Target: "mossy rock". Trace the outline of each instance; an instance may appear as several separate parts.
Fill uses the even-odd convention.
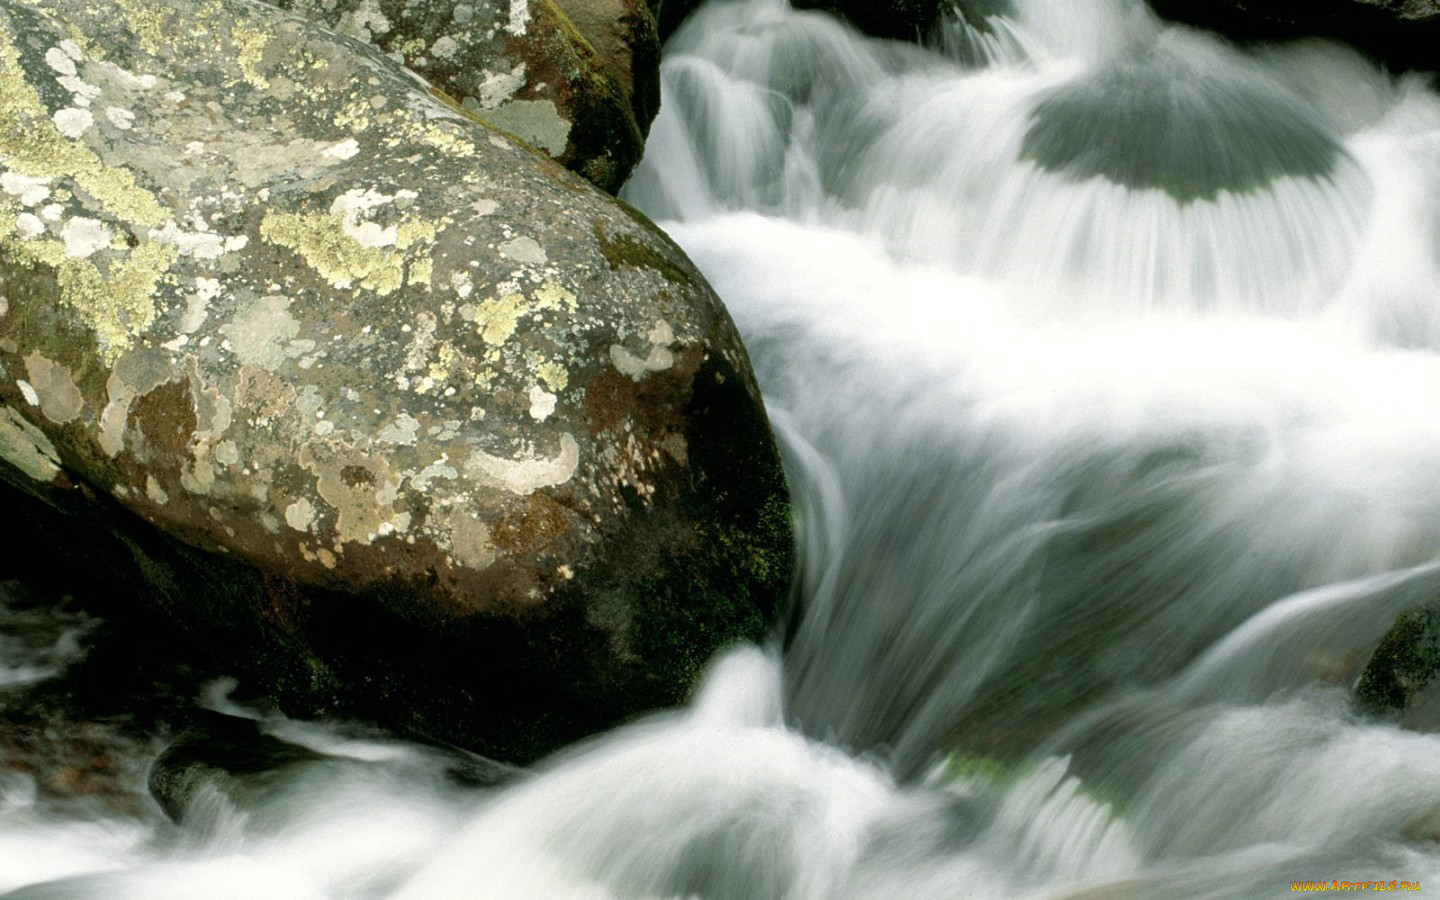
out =
[[[252,0],[60,0],[45,6],[0,2],[0,480],[110,535],[138,592],[215,656],[217,664],[274,692],[293,712],[357,714],[509,759],[528,759],[647,708],[683,699],[700,660],[729,642],[762,638],[786,591],[791,554],[787,495],[776,449],[744,349],[725,310],[682,251],[634,211],[505,134],[461,113],[381,51]]]

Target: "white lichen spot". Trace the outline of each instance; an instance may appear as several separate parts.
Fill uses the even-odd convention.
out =
[[[269,295],[241,304],[237,309],[232,321],[220,327],[219,332],[228,338],[229,349],[235,354],[242,364],[253,365],[273,371],[278,369],[287,359],[285,344],[299,334],[300,323],[289,314],[291,298]]]
[[[72,40],[67,38],[59,42],[57,47],[74,61],[81,61],[84,57],[81,48]]]
[[[442,60],[450,60],[459,51],[459,44],[452,37],[445,35],[435,41],[431,46],[429,51],[432,56]]]
[[[174,246],[180,255],[203,260],[219,259],[227,250],[227,241],[223,236],[203,230],[191,231],[181,229],[173,222],[167,222],[163,228],[149,230],[149,237],[157,242]]]
[[[647,335],[650,347],[646,355],[642,357],[618,344],[610,346],[610,356],[614,367],[637,382],[651,373],[668,369],[674,365],[674,355],[668,346],[674,343],[675,339],[672,327],[665,320],[658,320]]]
[[[41,217],[47,221],[54,222],[58,221],[62,218],[64,210],[60,204],[49,204],[42,208],[40,212]]]
[[[57,78],[57,82],[64,88],[72,94],[72,102],[77,108],[88,109],[92,101],[102,93],[102,89],[97,85],[88,82],[77,76],[62,76]]]
[[[132,111],[113,106],[108,106],[104,111],[107,118],[111,123],[115,127],[122,130],[129,130],[133,128],[135,120],[135,115]]]
[[[527,495],[540,488],[566,483],[574,475],[579,461],[579,445],[570,433],[561,434],[559,451],[554,457],[536,456],[525,456],[518,459],[499,457],[478,450],[473,453],[466,467],[472,472],[495,481],[506,490],[518,495]]]
[[[510,0],[508,21],[505,27],[506,31],[513,36],[520,37],[525,35],[530,19],[530,14],[528,6],[528,0]]]
[[[146,495],[152,502],[158,505],[163,505],[168,503],[169,497],[152,475],[147,475],[146,482]]]
[[[240,460],[239,448],[235,441],[227,439],[219,442],[215,445],[214,454],[215,460],[223,465],[230,466],[238,464]]]
[[[38,217],[30,213],[23,213],[16,217],[15,223],[16,233],[21,240],[29,240],[44,234],[47,230],[44,222]]]
[[[49,198],[51,192],[48,186],[52,179],[48,177],[35,178],[11,171],[0,173],[0,190],[19,199],[24,206],[34,206]]]
[[[321,420],[315,426],[314,431],[317,436],[323,437],[332,433],[335,429],[335,425],[332,421],[326,420]]]
[[[187,297],[185,310],[177,329],[183,334],[191,334],[201,327],[209,313],[209,303],[220,293],[220,280],[201,276],[195,279],[195,291]]]
[[[441,459],[422,469],[410,477],[411,486],[416,490],[423,492],[428,490],[431,481],[440,478],[452,480],[459,476],[459,472],[452,466],[448,464],[448,457],[442,455]]]
[[[83,397],[68,368],[43,356],[39,351],[35,349],[25,359],[26,371],[29,378],[28,383],[38,398],[42,413],[51,421],[57,424],[65,424],[79,417],[84,405]]]
[[[285,521],[294,531],[309,532],[316,519],[316,509],[309,499],[303,497],[286,507],[285,512]]]
[[[93,125],[94,119],[93,115],[89,110],[73,107],[69,107],[58,110],[51,118],[56,128],[63,136],[73,139],[79,138]]]
[[[557,568],[558,575],[567,580],[570,580],[574,578],[574,572],[571,566],[563,564]]]
[[[392,28],[392,24],[381,8],[377,0],[363,0],[353,10],[341,18],[336,25],[336,30],[369,43],[390,32]]]
[[[64,243],[66,256],[73,258],[86,258],[110,246],[112,238],[111,232],[101,221],[92,218],[76,216],[67,221],[62,229],[61,236]]]
[[[530,405],[529,414],[538,421],[544,421],[554,412],[557,402],[557,396],[544,390],[537,385],[530,388],[529,395]]]
[[[372,248],[394,246],[398,238],[398,226],[381,227],[378,223],[359,220],[362,214],[392,201],[394,197],[371,190],[351,189],[338,197],[332,203],[331,212],[340,216],[342,230],[361,247]]]
[[[352,158],[359,153],[359,144],[358,140],[351,138],[333,145],[322,152],[324,156],[341,160],[347,160]]]
[[[73,76],[77,74],[75,59],[71,58],[61,47],[53,47],[47,51],[44,57],[46,64],[60,75]]]
[[[409,445],[415,444],[419,422],[408,414],[402,413],[392,422],[377,432],[376,439],[383,443]]]
[[[24,380],[17,380],[16,384],[27,403],[32,406],[37,407],[41,404],[38,394],[32,385],[28,382]]]
[[[537,265],[543,265],[548,262],[548,257],[544,249],[534,239],[522,236],[502,243],[497,247],[501,254],[518,262],[527,263]]]
[[[479,100],[481,107],[486,109],[493,108],[512,99],[517,92],[525,86],[526,64],[522,62],[515,66],[508,72],[494,72],[486,71],[479,87]]]
[[[612,363],[616,369],[636,381],[640,381],[650,373],[666,370],[674,364],[674,355],[668,348],[655,346],[651,348],[647,356],[643,358],[617,344],[610,347],[610,354]]]

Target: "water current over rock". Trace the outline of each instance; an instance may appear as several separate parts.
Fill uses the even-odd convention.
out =
[[[21,776],[0,783],[0,896],[20,898],[269,898],[639,900],[1279,897],[1301,881],[1440,884],[1440,739],[1358,716],[1347,691],[1397,613],[1440,595],[1440,95],[1417,75],[1394,80],[1343,48],[1320,42],[1242,50],[1156,19],[1139,0],[1016,0],[991,16],[957,17],[930,48],[868,39],[821,13],[797,13],[778,0],[740,0],[701,8],[666,46],[663,108],[627,197],[679,240],[726,300],[751,351],[802,512],[796,613],[772,648],[738,648],[715,662],[691,706],[594,739],[496,788],[470,786],[430,750],[247,709],[214,688],[204,702],[312,753],[242,785],[203,782],[186,796],[180,824],[93,808],[51,808]],[[0,632],[22,620],[29,638],[0,641],[0,687],[57,672],[85,639],[73,616],[43,625],[30,610],[0,616]]]

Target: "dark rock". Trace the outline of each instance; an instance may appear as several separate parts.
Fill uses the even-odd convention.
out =
[[[646,134],[659,106],[659,38],[648,8],[638,0],[423,0],[270,0],[274,5],[298,13],[373,46],[430,81],[471,114],[530,143],[610,193],[617,192],[641,158]]]
[[[1215,30],[1239,41],[1269,41],[1308,36],[1331,37],[1353,45],[1396,69],[1440,70],[1440,0],[1149,0],[1151,6],[1165,18]]]
[[[701,5],[700,0],[647,0],[647,6],[656,22],[660,39],[664,41],[676,32],[685,19]]]
[[[148,775],[149,791],[168,817],[179,822],[198,791],[203,785],[235,801],[243,801],[246,795],[259,789],[261,782],[281,776],[289,768],[325,759],[321,754],[263,733],[256,721],[211,713],[202,724],[193,725],[176,737],[155,760]]]
[[[519,144],[463,115],[379,52],[250,0],[62,0],[44,7],[0,2],[0,479],[107,534],[126,577],[223,667],[274,690],[293,713],[348,712],[508,758],[530,758],[643,709],[679,701],[714,648],[764,633],[790,575],[790,515],[778,459],[744,350],[723,308],[683,253],[641,216]]]
[[[1402,613],[1376,649],[1355,688],[1355,695],[1362,709],[1375,714],[1399,716],[1403,725],[1420,730],[1440,730],[1440,668],[1440,601]]]
[[[927,37],[938,22],[943,9],[949,8],[939,0],[798,0],[794,4],[796,8],[826,10],[848,20],[862,31],[873,36],[900,40],[917,41]]]

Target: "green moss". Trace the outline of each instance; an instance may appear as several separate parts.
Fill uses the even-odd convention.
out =
[[[623,265],[653,270],[672,283],[682,285],[690,284],[691,280],[686,273],[658,251],[635,239],[624,235],[613,238],[607,236],[598,220],[592,227],[601,252],[611,270],[617,272]]]
[[[944,761],[940,778],[946,783],[977,778],[989,783],[1004,784],[1013,781],[1015,776],[1015,767],[992,757],[953,753]]]
[[[1426,687],[1440,672],[1440,604],[1412,609],[1401,614],[1378,646],[1356,687],[1356,696],[1362,708],[1371,713],[1397,712],[1404,710],[1414,696]]]

